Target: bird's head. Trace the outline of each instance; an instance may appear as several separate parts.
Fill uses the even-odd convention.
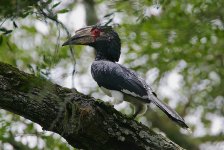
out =
[[[111,61],[118,61],[120,56],[120,52],[121,46],[120,39],[118,35],[113,29],[111,26],[105,26],[96,25],[92,26],[88,26],[84,28],[82,28],[76,31],[74,36],[67,40],[62,46],[69,45],[88,45],[94,47],[96,50],[96,59],[107,59]]]

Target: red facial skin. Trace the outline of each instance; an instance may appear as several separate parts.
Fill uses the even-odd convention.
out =
[[[100,36],[101,31],[98,29],[96,28],[91,30],[91,35],[94,37],[94,41],[96,41],[96,38]]]

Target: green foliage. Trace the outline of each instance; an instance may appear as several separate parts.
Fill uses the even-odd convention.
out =
[[[122,40],[122,53],[125,65],[137,71],[142,74],[146,74],[150,69],[157,69],[159,73],[155,77],[154,83],[149,83],[159,88],[165,84],[169,74],[175,72],[181,76],[180,84],[178,90],[174,92],[179,97],[176,108],[183,116],[190,117],[194,116],[195,112],[201,111],[198,122],[190,124],[192,130],[196,133],[200,121],[204,129],[201,137],[185,135],[171,124],[165,116],[157,113],[148,113],[147,117],[153,128],[158,128],[165,133],[170,138],[182,146],[191,149],[198,149],[198,145],[207,141],[224,140],[221,130],[217,135],[213,135],[209,132],[212,128],[213,120],[207,116],[212,115],[222,117],[224,114],[224,93],[223,89],[224,85],[224,45],[224,5],[224,1],[199,0],[195,1],[174,0],[170,1],[164,0],[159,1],[137,0],[118,0],[114,1],[96,0],[96,8],[100,8],[103,3],[107,8],[105,12],[98,12],[99,16],[107,16],[104,18],[115,23],[113,17],[118,18],[120,26],[116,28]],[[62,1],[55,2],[51,0],[45,1],[38,1],[30,0],[20,1],[12,0],[8,1],[4,0],[0,2],[0,61],[6,62],[18,67],[23,70],[51,80],[51,70],[56,68],[57,64],[62,68],[66,68],[70,65],[74,65],[74,60],[68,48],[64,47],[60,47],[61,42],[67,39],[66,31],[64,27],[57,19],[59,13],[66,13],[73,9],[75,4],[68,4],[66,8],[61,6]],[[89,51],[82,51],[83,47],[79,46],[75,48],[75,57],[79,58],[78,78],[87,73],[88,67],[87,65],[90,56]],[[57,137],[46,135],[37,136],[45,142],[45,149],[53,149],[56,147],[60,149],[70,148]],[[4,135],[8,134],[13,123],[2,119],[0,122],[1,127],[0,132],[0,140],[5,139]],[[34,133],[36,129],[33,123],[26,123],[26,128],[23,134]],[[35,24],[37,20],[41,22],[48,28],[48,32],[44,33],[40,32]],[[89,86],[87,92],[94,95],[98,90],[90,85],[85,86]],[[166,101],[171,102],[173,101],[164,95]],[[63,76],[69,76],[68,70]],[[18,116],[17,121],[22,120]],[[24,20],[28,21],[28,23],[22,22]],[[64,61],[67,64],[60,64]]]
[[[38,0],[13,0],[7,1],[9,0],[1,0],[0,5],[0,16],[12,18],[17,17],[22,17],[24,18],[32,12],[33,6],[35,6],[37,4]]]

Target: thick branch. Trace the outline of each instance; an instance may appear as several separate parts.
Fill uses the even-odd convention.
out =
[[[182,149],[182,148],[161,135],[155,133],[143,125],[133,120],[127,118],[110,106],[104,104],[103,102],[77,92],[77,91],[61,87],[43,79],[24,73],[13,67],[4,63],[0,63],[0,108],[13,112],[41,125],[46,130],[52,131],[59,134],[67,140],[69,144],[76,148],[93,149],[101,150],[105,149],[109,150],[120,149],[132,149],[136,150],[141,149]]]

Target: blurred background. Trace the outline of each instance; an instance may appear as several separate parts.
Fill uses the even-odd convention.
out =
[[[62,43],[78,29],[87,25],[92,25],[98,23],[107,23],[113,26],[120,36],[122,43],[122,53],[119,63],[136,71],[150,84],[157,93],[159,98],[167,103],[179,113],[190,127],[193,133],[191,135],[178,127],[159,110],[152,105],[146,114],[138,120],[153,130],[166,136],[184,148],[194,150],[224,150],[224,81],[224,27],[224,1],[220,0],[213,1],[209,0],[186,1],[182,0],[67,0],[1,0],[0,5],[0,61],[10,64],[28,73],[32,73],[65,87],[74,88],[83,93],[108,102],[110,98],[100,91],[96,83],[92,78],[90,72],[90,66],[95,57],[94,49],[82,46],[70,47],[61,47]],[[15,149],[54,150],[61,149],[65,150],[73,149],[64,139],[57,134],[45,131],[38,125],[21,117],[0,109],[0,149],[7,150]],[[127,102],[122,104],[115,106],[116,109],[128,115],[134,112]]]

